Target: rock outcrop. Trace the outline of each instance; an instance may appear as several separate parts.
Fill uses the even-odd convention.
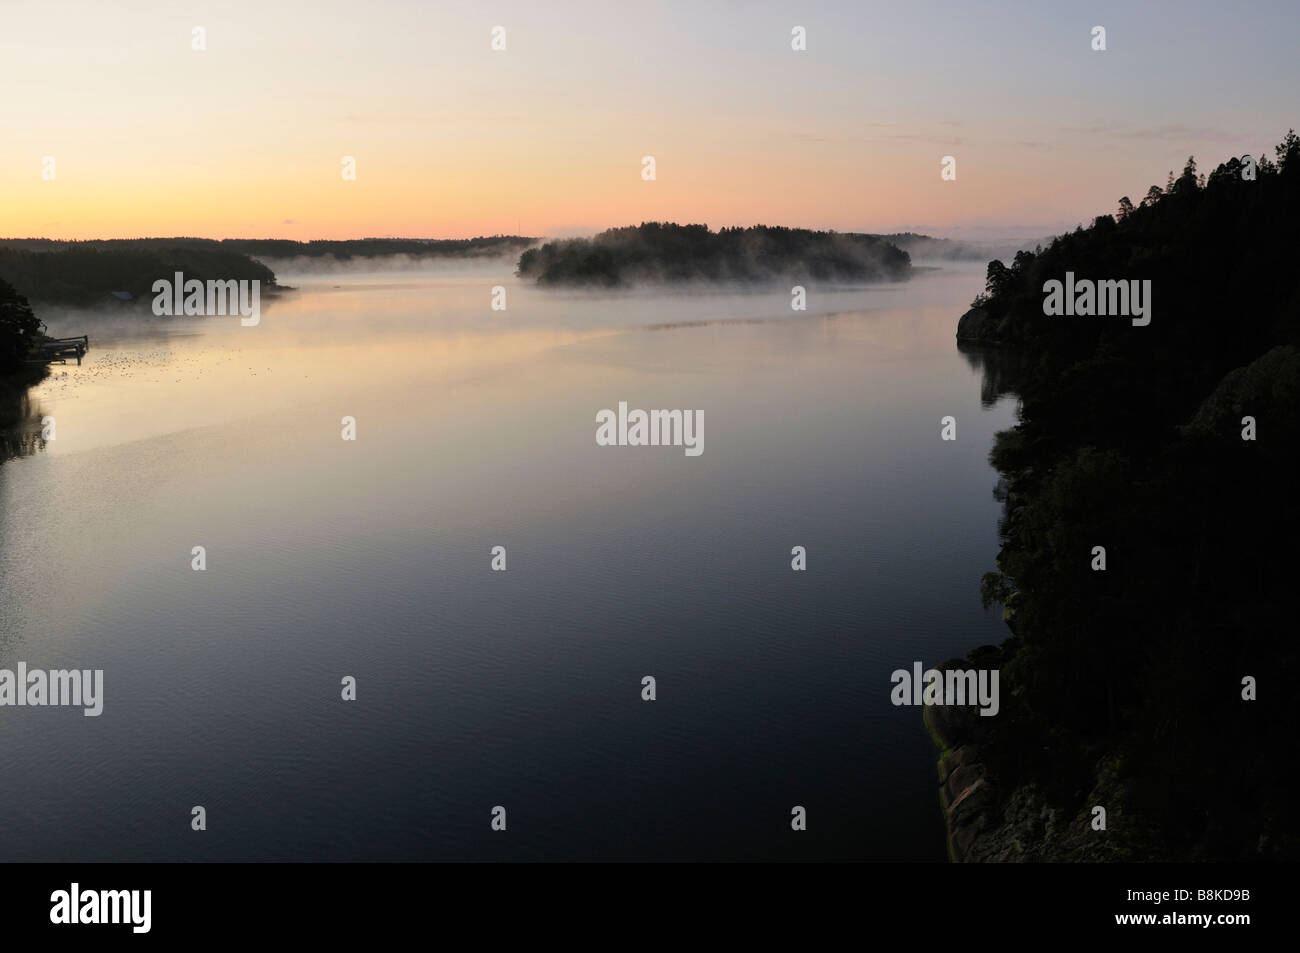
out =
[[[979,344],[987,346],[997,346],[1005,343],[1004,336],[1007,323],[1006,319],[996,320],[986,310],[979,308],[971,308],[959,319],[956,336],[959,342],[970,344]]]
[[[1133,837],[1117,838],[1106,831],[1093,830],[1087,804],[1105,804],[1109,822],[1143,830],[1150,827],[1128,811],[1125,794],[1101,764],[1094,789],[1081,799],[1086,806],[1076,813],[1060,808],[1036,784],[1006,784],[992,768],[985,754],[997,744],[997,717],[981,718],[976,707],[928,706],[923,709],[925,723],[941,753],[938,765],[939,799],[946,823],[949,860],[960,863],[1053,862],[1099,862],[1133,860]],[[1004,660],[1001,648],[984,646],[970,652],[965,660],[955,658],[935,667],[944,671],[950,668],[999,668]],[[1159,858],[1159,845],[1144,844],[1138,856]]]

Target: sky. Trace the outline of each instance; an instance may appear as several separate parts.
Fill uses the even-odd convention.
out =
[[[1139,198],[1194,154],[1204,172],[1233,155],[1267,153],[1300,119],[1300,2],[1003,2],[668,2],[442,3],[425,0],[170,0],[0,0],[0,236],[60,238],[168,236],[322,238],[580,234],[651,219],[724,225],[772,224],[854,231],[1022,237],[1050,234],[1114,209],[1121,194]],[[1107,50],[1093,51],[1093,27],[1105,27]],[[955,180],[939,177],[944,156],[955,158]],[[655,157],[655,180],[643,180],[643,156]],[[806,30],[806,50],[791,49],[796,26]],[[492,50],[494,27],[504,27],[505,50]],[[355,158],[355,180],[342,177],[345,155]]]

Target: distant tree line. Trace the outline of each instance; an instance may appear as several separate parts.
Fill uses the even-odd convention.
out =
[[[33,301],[84,306],[104,302],[112,292],[128,292],[134,299],[153,300],[152,284],[159,279],[171,279],[175,272],[182,272],[187,280],[258,280],[270,288],[276,284],[272,269],[243,253],[221,247],[218,243],[199,240],[150,240],[55,243],[47,250],[34,250],[32,239],[14,243],[0,242],[0,276]]]
[[[537,242],[535,238],[516,236],[491,236],[466,239],[402,239],[372,238],[352,240],[316,240],[303,242],[277,239],[226,239],[221,242],[222,247],[257,257],[267,258],[318,257],[331,256],[340,260],[389,256],[470,258],[512,255]]]
[[[907,279],[912,267],[907,253],[876,236],[768,226],[723,228],[713,233],[706,225],[651,222],[604,231],[592,237],[550,242],[521,254],[517,273],[542,285],[617,287],[643,283],[701,281],[870,281]]]
[[[152,298],[152,283],[180,271],[197,280],[259,280],[267,287],[275,286],[274,271],[257,259],[285,259],[297,257],[343,260],[388,256],[468,258],[516,254],[537,240],[518,236],[494,236],[468,239],[370,239],[302,242],[276,239],[235,239],[215,240],[189,237],[109,240],[61,241],[46,239],[0,239],[0,278],[6,279],[34,301],[87,306],[104,301],[112,292],[129,292],[134,299]]]
[[[520,236],[501,235],[461,239],[368,238],[347,240],[229,239],[220,240],[191,237],[177,237],[134,239],[96,239],[80,241],[67,241],[39,238],[0,238],[0,246],[31,251],[60,251],[77,248],[125,249],[220,248],[246,255],[275,258],[332,256],[342,259],[353,257],[375,257],[401,254],[414,256],[449,257],[507,254],[536,243],[539,239]]]

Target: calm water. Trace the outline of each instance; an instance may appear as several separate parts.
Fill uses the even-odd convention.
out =
[[[993,433],[1013,422],[1012,403],[981,406],[979,373],[954,349],[955,321],[984,282],[982,265],[921,273],[909,284],[810,294],[808,314],[792,314],[787,293],[575,294],[526,289],[501,265],[475,263],[422,272],[279,276],[301,290],[268,306],[254,329],[228,318],[139,321],[47,314],[53,333],[90,333],[94,351],[35,390],[31,415],[55,417],[57,437],[40,452],[0,465],[0,667],[103,668],[105,709],[97,719],[70,708],[0,708],[0,857],[10,860],[627,859],[944,859],[932,749],[918,710],[889,704],[889,672],[919,659],[928,665],[1006,636],[998,615],[980,610],[977,584],[995,556],[997,510],[987,455]],[[595,414],[623,399],[632,407],[703,409],[705,452],[595,445]],[[508,287],[508,311],[489,310],[491,285]],[[808,548],[808,572],[790,571],[791,546]],[[939,419],[957,417],[958,441],[941,442]],[[505,545],[509,570],[491,573],[489,551]],[[808,831],[789,830],[794,804],[808,808]],[[207,808],[208,831],[190,831],[191,806]],[[658,701],[640,701],[644,674],[657,676]],[[508,809],[506,833],[489,830],[492,806]],[[357,701],[340,700],[342,676],[357,678]],[[357,441],[339,438],[343,415],[357,418]],[[207,547],[207,571],[190,570],[193,546]]]

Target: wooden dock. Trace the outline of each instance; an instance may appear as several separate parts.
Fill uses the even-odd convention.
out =
[[[79,337],[61,338],[42,338],[33,348],[29,363],[67,363],[68,358],[75,357],[78,365],[82,363],[82,358],[89,349],[89,338],[83,335]]]

